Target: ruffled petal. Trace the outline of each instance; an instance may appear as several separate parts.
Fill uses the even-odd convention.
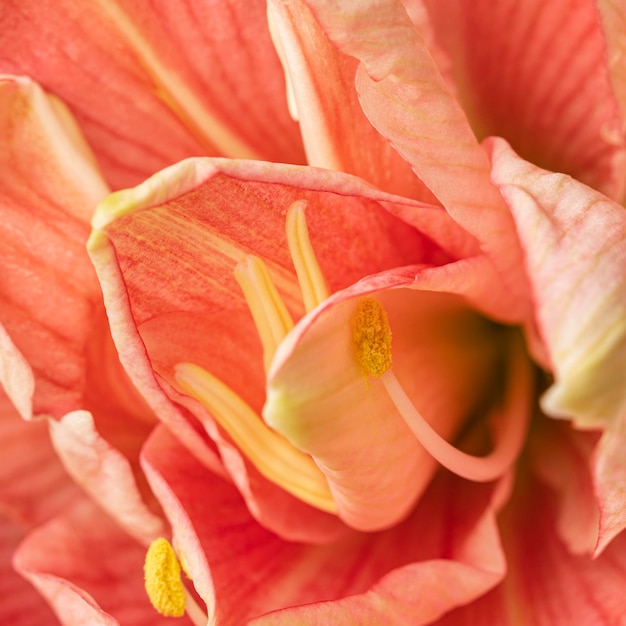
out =
[[[144,502],[130,463],[126,456],[109,444],[95,429],[93,418],[88,411],[76,411],[66,415],[59,421],[50,420],[51,438],[56,450],[68,471],[96,502],[110,514],[127,532],[146,545],[163,534],[164,526],[162,519],[150,511]]]
[[[509,205],[525,250],[526,266],[533,289],[535,311],[539,329],[548,351],[555,381],[541,401],[544,409],[551,416],[572,418],[578,426],[586,428],[608,427],[623,417],[626,400],[622,375],[626,362],[626,214],[623,208],[603,196],[566,176],[547,172],[517,157],[504,141],[491,141],[494,179]]]
[[[142,572],[146,549],[122,531],[92,502],[82,501],[73,506],[61,517],[56,518],[29,534],[16,552],[15,567],[25,578],[31,582],[48,601],[64,626],[80,626],[86,624],[102,626],[169,624],[169,620],[156,613],[149,601],[144,589]],[[192,624],[186,617],[180,624]]]
[[[115,188],[132,186],[164,167],[189,156],[206,154],[245,158],[259,158],[287,162],[302,162],[303,156],[297,126],[289,117],[285,100],[283,74],[269,36],[264,2],[239,2],[171,3],[136,0],[132,2],[96,2],[80,7],[70,0],[38,2],[21,0],[4,4],[0,25],[0,71],[30,75],[68,104],[94,150],[109,183]]]
[[[274,36],[288,79],[289,94],[294,102],[295,114],[299,121],[309,164],[354,174],[372,183],[381,189],[409,197],[433,201],[433,196],[415,175],[410,166],[395,152],[386,139],[374,129],[362,111],[355,86],[356,60],[340,52],[323,31],[304,2],[297,0],[276,0],[268,3],[268,15]]]
[[[90,319],[99,304],[99,291],[95,275],[85,251],[89,220],[96,205],[108,191],[96,168],[92,156],[66,108],[28,80],[6,78],[0,81],[0,126],[3,138],[0,147],[0,167],[5,175],[0,193],[0,237],[3,247],[3,271],[0,280],[0,320],[23,360],[3,341],[2,360],[11,359],[3,368],[2,381],[23,416],[42,413],[58,416],[76,407],[84,380],[85,360],[83,349],[91,328]],[[29,376],[24,359],[33,370]],[[34,375],[34,391],[29,379]]]
[[[502,381],[497,378],[506,341],[495,325],[478,315],[465,298],[478,301],[487,288],[480,259],[434,268],[408,267],[371,276],[336,294],[301,321],[280,346],[268,376],[268,397],[262,413],[266,421],[299,448],[311,455],[327,477],[342,519],[358,529],[375,530],[394,524],[408,513],[429,483],[438,466],[425,448],[418,442],[391,401],[381,381],[365,376],[356,358],[352,334],[354,313],[363,296],[375,297],[387,312],[392,335],[392,369],[416,407],[444,439],[455,439],[464,423],[485,411]],[[398,480],[398,476],[412,476],[412,480]]]
[[[626,526],[623,457],[626,433],[626,399],[622,374],[626,365],[626,217],[623,208],[590,189],[564,176],[543,171],[520,159],[502,142],[494,142],[492,146],[494,165],[494,176],[510,206],[526,250],[527,267],[533,286],[538,326],[548,353],[555,380],[542,399],[542,407],[550,416],[571,418],[578,427],[605,431],[593,456],[592,468],[596,495],[600,508],[600,535],[597,550],[601,551],[615,535]]]
[[[192,427],[183,405],[194,411],[217,444],[228,467],[244,493],[263,483],[240,457],[227,436],[197,404],[175,392],[174,367],[179,362],[195,362],[234,390],[250,407],[260,413],[265,397],[265,379],[260,343],[250,312],[234,276],[235,267],[251,253],[263,259],[292,316],[302,316],[302,303],[284,232],[286,211],[295,200],[307,201],[307,221],[312,244],[331,290],[342,288],[369,272],[401,265],[416,259],[442,262],[468,249],[467,239],[442,209],[384,194],[347,175],[312,169],[253,162],[231,162],[207,159],[187,161],[162,172],[134,190],[119,192],[105,201],[94,218],[94,231],[89,245],[102,285],[112,330],[125,368],[153,409],[183,441]],[[269,524],[273,509],[279,513],[303,505],[278,489],[272,497],[285,500],[283,506],[264,507],[260,513],[261,500],[250,505]],[[444,245],[439,246],[404,221],[424,225],[424,231]],[[300,532],[293,524],[279,532]]]
[[[518,321],[528,315],[527,282],[521,270],[521,251],[510,216],[499,194],[489,180],[489,160],[478,143],[460,105],[448,89],[424,41],[417,32],[401,4],[372,0],[344,4],[339,12],[334,0],[309,0],[308,4],[323,30],[340,52],[357,60],[356,85],[362,109],[371,123],[391,144],[459,224],[476,237],[482,249],[489,255],[499,279],[507,290],[504,299],[517,302]]]
[[[465,485],[453,477],[440,477],[412,515],[401,525],[384,533],[362,534],[356,532],[329,546],[315,546],[283,541],[265,530],[252,518],[237,492],[228,484],[194,461],[165,429],[158,429],[146,445],[144,465],[151,484],[172,522],[175,543],[191,576],[196,590],[207,606],[209,618],[224,626],[240,624],[254,617],[266,615],[256,623],[354,624],[363,623],[426,624],[454,606],[470,601],[497,583],[505,573],[494,516],[505,493],[490,486]],[[208,515],[207,511],[219,511],[219,515]],[[301,605],[300,609],[279,611]]]
[[[460,100],[479,138],[492,135],[504,137],[522,157],[546,169],[567,173],[619,201],[626,190],[623,120],[607,70],[610,62],[614,68],[623,64],[615,61],[619,49],[608,48],[595,3],[585,0],[559,0],[548,3],[538,0],[495,4],[486,0],[470,3],[459,0],[425,0],[437,38],[453,61]],[[620,21],[606,15],[605,24],[618,33]]]

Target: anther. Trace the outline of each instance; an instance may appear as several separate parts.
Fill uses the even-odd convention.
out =
[[[185,614],[186,596],[180,574],[181,570],[172,546],[165,538],[159,538],[151,543],[147,552],[144,565],[145,589],[154,608],[162,615],[169,617],[180,617]]]
[[[357,360],[365,376],[370,375],[378,378],[390,369],[392,363],[391,354],[391,332],[386,311],[378,301],[373,298],[366,297],[359,301],[352,319],[352,338]]]

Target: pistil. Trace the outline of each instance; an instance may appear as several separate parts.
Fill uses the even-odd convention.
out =
[[[391,332],[386,313],[380,303],[372,298],[364,298],[358,304],[353,317],[353,340],[356,358],[364,372],[380,380],[398,412],[414,435],[435,460],[454,473],[471,481],[486,482],[498,478],[514,463],[523,445],[530,415],[530,401],[532,386],[532,372],[520,341],[516,339],[510,342],[507,388],[504,405],[493,410],[488,418],[492,425],[494,444],[492,452],[484,456],[474,456],[460,450],[441,437],[417,409],[395,374],[391,366]]]

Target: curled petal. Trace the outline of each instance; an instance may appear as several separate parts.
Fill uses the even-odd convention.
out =
[[[356,528],[369,530],[387,527],[405,516],[423,492],[438,467],[429,453],[414,437],[380,381],[364,375],[356,357],[351,329],[354,313],[361,297],[375,297],[387,312],[392,335],[392,368],[414,404],[444,439],[455,439],[463,423],[489,408],[487,398],[495,393],[501,348],[499,334],[495,326],[477,314],[459,294],[475,296],[481,289],[480,262],[432,268],[409,267],[372,276],[333,296],[301,321],[279,348],[268,376],[268,398],[262,414],[268,423],[313,457],[327,477],[342,519]],[[397,476],[411,476],[412,480],[398,481]]]
[[[194,362],[228,386],[259,415],[266,396],[262,349],[250,310],[235,276],[234,268],[252,254],[263,260],[290,314],[296,318],[303,314],[298,280],[289,255],[285,231],[287,209],[296,201],[305,200],[310,241],[331,290],[341,289],[368,273],[418,260],[443,262],[467,249],[467,239],[441,208],[383,193],[348,175],[314,169],[255,162],[188,160],[166,170],[135,189],[114,194],[102,203],[95,217],[89,248],[100,278],[114,338],[126,369],[152,408],[181,439],[189,442],[195,422],[181,405],[191,410],[216,442],[226,465],[243,492],[249,494],[252,509],[267,523],[280,517],[281,533],[314,532],[316,524],[293,526],[297,516],[285,512],[301,508],[287,494],[276,492],[272,498],[285,500],[282,506],[264,506],[261,499],[253,500],[262,482],[211,416],[196,403],[176,392],[174,369],[177,363]],[[412,227],[421,223],[431,239]],[[319,528],[329,528],[327,519],[319,519]]]

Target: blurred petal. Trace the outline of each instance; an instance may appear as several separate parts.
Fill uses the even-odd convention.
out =
[[[85,624],[116,626],[120,624],[146,625],[171,623],[154,611],[146,595],[143,584],[143,565],[146,549],[126,535],[91,502],[82,501],[69,509],[64,516],[54,519],[31,533],[18,549],[15,559],[16,569],[38,589],[49,602],[64,626],[81,626]],[[191,624],[185,617],[181,624]]]
[[[228,484],[195,462],[164,428],[159,428],[146,445],[144,466],[152,486],[172,522],[175,544],[180,552],[200,597],[206,602],[210,619],[225,626],[240,624],[251,618],[266,614],[258,623],[276,624],[301,623],[313,624],[404,623],[409,615],[413,625],[426,624],[453,606],[470,601],[498,582],[505,571],[493,516],[502,494],[494,493],[493,486],[466,485],[450,476],[440,478],[412,516],[394,530],[373,534],[354,533],[330,546],[315,546],[283,541],[265,530],[253,520],[236,491]],[[273,610],[318,602],[309,607],[268,614]]]
[[[137,0],[131,2],[99,1],[78,6],[71,0],[53,1],[18,0],[4,3],[0,26],[0,71],[30,75],[66,102],[78,120],[110,184],[115,188],[132,186],[158,170],[188,156],[207,154],[219,156],[261,158],[269,160],[302,162],[303,156],[296,123],[289,119],[285,101],[283,75],[269,36],[264,2],[213,1],[172,3]]]
[[[356,60],[340,52],[333,44],[317,22],[304,2],[297,0],[276,0],[268,3],[268,14],[292,91],[309,164],[354,174],[372,183],[380,189],[413,198],[429,201],[435,199],[415,175],[410,166],[395,152],[386,139],[374,129],[362,111],[355,86]]]
[[[541,419],[536,422],[529,438],[529,450],[532,468],[540,480],[554,491],[558,498],[558,512],[556,520],[556,527],[560,539],[572,554],[583,554],[590,556],[597,547],[599,527],[599,512],[591,469],[592,453],[599,437],[596,433],[591,433],[576,431],[567,423]]]
[[[495,4],[487,0],[468,2],[461,0],[424,0],[438,39],[453,60],[458,89],[463,106],[479,138],[491,135],[504,137],[522,157],[544,168],[569,174],[615,199],[621,199],[626,189],[623,120],[607,71],[609,61],[616,51],[606,48],[606,42],[595,3],[588,0],[558,0],[547,3],[542,0]],[[619,22],[607,16],[607,25],[617,32]]]
[[[26,422],[17,413],[6,396],[0,390],[0,485],[0,515],[5,516],[25,528],[41,523],[60,512],[78,496],[80,492],[65,471],[54,451],[49,439],[46,422]]]
[[[355,528],[373,530],[387,527],[405,516],[425,489],[438,466],[425,448],[418,442],[391,401],[381,381],[365,378],[355,357],[352,335],[352,319],[359,300],[366,295],[376,297],[388,314],[393,339],[391,367],[418,409],[444,439],[454,439],[462,423],[488,408],[488,398],[495,393],[502,349],[495,325],[478,315],[460,295],[469,294],[473,300],[483,289],[480,262],[463,262],[438,268],[407,267],[369,277],[336,294],[302,320],[280,346],[268,376],[268,398],[262,414],[270,426],[282,433],[298,448],[312,455],[327,477],[342,519]],[[398,480],[398,476],[414,476],[410,481]]]
[[[54,614],[46,602],[31,585],[15,572],[11,564],[13,551],[24,537],[24,532],[21,527],[0,514],[0,596],[3,600],[0,604],[0,623],[9,624],[13,626],[39,626],[43,625],[52,626],[59,623]]]
[[[0,147],[0,170],[4,173],[0,196],[0,240],[3,246],[3,271],[0,279],[1,321],[16,348],[32,368],[35,380],[33,403],[35,413],[59,415],[73,408],[79,401],[85,366],[83,348],[90,331],[90,318],[95,312],[99,297],[98,285],[84,248],[88,233],[88,221],[97,203],[108,192],[94,164],[93,158],[66,108],[28,80],[6,78],[0,81],[0,127],[3,137]],[[6,369],[1,378],[25,418],[31,414],[29,376],[24,364],[12,348],[7,354],[6,338],[3,342],[3,361],[9,357],[10,377],[17,377],[17,382],[7,379]]]
[[[424,41],[417,32],[401,4],[374,0],[346,3],[339,12],[334,0],[309,0],[308,4],[325,33],[341,52],[357,60],[356,85],[362,109],[372,124],[411,166],[417,175],[434,194],[455,220],[476,238],[493,263],[497,276],[504,288],[501,295],[503,309],[511,299],[517,303],[517,322],[528,315],[527,286],[521,268],[521,251],[511,219],[501,198],[489,179],[489,160],[473,134],[462,108],[448,89]]]
[[[296,317],[303,315],[300,292],[286,243],[285,218],[287,209],[296,199],[308,202],[307,221],[313,247],[332,291],[344,287],[367,273],[421,259],[442,262],[449,258],[448,253],[393,214],[424,226],[424,230],[452,250],[461,251],[467,242],[443,210],[379,192],[355,178],[334,172],[254,162],[231,162],[207,159],[187,161],[162,172],[136,189],[117,193],[103,202],[95,217],[90,251],[100,277],[114,337],[127,371],[153,409],[183,442],[191,423],[181,404],[193,410],[217,444],[224,460],[242,492],[249,494],[251,508],[269,525],[273,516],[283,518],[280,532],[294,536],[294,532],[314,533],[315,524],[295,526],[298,515],[285,513],[290,509],[302,511],[302,504],[276,488],[271,508],[252,492],[262,484],[228,438],[197,403],[174,392],[173,368],[179,362],[195,362],[221,380],[260,414],[265,397],[265,379],[260,341],[248,307],[233,274],[236,265],[252,253],[263,259],[290,312]],[[328,527],[327,518],[319,518],[320,527]],[[308,508],[308,518],[319,514]]]

